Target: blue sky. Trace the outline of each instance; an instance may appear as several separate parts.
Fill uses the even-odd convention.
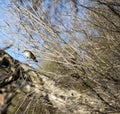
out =
[[[6,0],[2,1],[4,0],[0,0],[0,48],[6,44],[2,44],[2,40],[3,42],[7,40],[8,42],[9,39],[7,35],[5,35],[7,34],[3,32],[3,28],[5,28],[5,26],[6,26],[4,22],[6,19],[6,15],[4,11],[4,9],[6,9],[8,5],[8,1]]]
[[[15,36],[13,32],[13,34],[5,34],[8,32],[6,32],[7,30],[3,30],[6,29],[7,29],[7,27],[3,27],[5,26],[4,20],[5,21],[7,22],[8,18],[10,22],[11,20],[11,22],[15,20],[14,17],[11,16],[9,11],[8,11],[10,6],[9,5],[8,0],[0,0],[0,22],[1,20],[0,27],[0,48],[4,47],[4,46],[8,44],[4,42],[8,41],[6,42],[8,42],[14,39],[12,38]],[[16,37],[14,41],[14,46],[7,50],[8,53],[13,57],[18,60],[22,62],[25,62],[26,64],[26,60],[27,60],[22,52],[24,51],[22,50],[18,50],[18,47],[22,45],[21,44],[19,40],[18,41]],[[67,5],[67,3],[65,4],[64,2],[65,7],[66,7],[66,12],[64,11],[65,9],[62,10],[61,7],[62,9],[62,5],[59,6],[59,11],[61,11],[61,14],[59,15],[59,14],[55,16],[58,16],[57,19],[60,16],[61,17],[62,15],[64,19],[64,14],[65,16],[68,12],[68,14],[70,13],[69,8],[71,7],[67,6],[69,7],[66,6]],[[71,25],[67,23],[71,23],[71,19],[69,19],[73,17],[71,16],[69,16],[65,18],[68,19],[63,21],[63,22],[66,28],[68,28],[68,31],[71,27]],[[54,25],[55,21],[52,17],[52,16],[55,12],[55,10],[53,9],[49,11],[49,15],[51,15],[51,23],[53,23]],[[63,39],[67,41],[68,40],[67,37],[63,34],[61,34],[61,36]],[[79,16],[82,17],[82,14],[83,10],[80,10],[78,13]],[[60,24],[59,21],[56,20],[56,25],[59,24]],[[10,28],[10,30],[8,29],[8,31],[13,31]],[[46,3],[47,5],[47,2],[50,0],[46,0]],[[44,4],[45,6],[43,7],[47,7],[48,6]],[[80,37],[79,35],[81,34],[78,34],[78,37]],[[16,1],[18,0],[14,0],[12,1]],[[19,37],[23,37],[22,35]],[[17,48],[14,47],[17,46]],[[13,28],[12,29],[16,29],[14,28]],[[6,9],[6,13],[5,11]],[[29,63],[28,61],[27,63]],[[18,36],[18,33],[17,34]]]
[[[11,22],[17,20],[13,18],[15,17],[12,17],[9,11],[8,11],[10,6],[8,0],[0,0],[0,47],[1,49],[9,44],[9,42],[13,41],[14,43],[12,47],[6,50],[7,54],[8,53],[14,58],[24,63],[30,64],[29,65],[34,67],[37,68],[36,64],[32,61],[27,59],[24,54],[23,51],[24,50],[20,50],[18,49],[21,45],[21,43],[16,39],[18,38],[13,38],[14,34],[15,33],[12,33],[12,29],[16,29],[14,28],[10,29],[9,27],[8,29],[5,23],[6,22],[9,20]],[[8,33],[6,32],[11,32],[11,33],[6,34]],[[24,36],[19,36],[22,37]],[[13,0],[15,1],[17,0]],[[15,48],[16,47],[18,48]]]
[[[0,0],[0,48],[7,46],[9,42],[13,41],[12,37],[13,36],[5,33],[7,33],[5,29],[7,29],[6,24],[4,22],[8,20],[9,17],[11,20],[14,20],[14,16],[12,19],[9,14],[10,12],[5,11],[9,9],[9,5],[8,2],[9,4],[8,0]],[[6,50],[10,55],[16,59],[22,61],[20,62],[25,62],[26,60],[26,59],[23,53],[21,52],[23,51],[18,51],[15,47],[14,49],[14,45],[18,44],[20,43],[16,41],[18,40],[14,40],[14,44],[13,47],[9,48],[11,49]]]

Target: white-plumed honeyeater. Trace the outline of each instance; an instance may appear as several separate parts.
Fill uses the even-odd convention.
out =
[[[30,51],[28,50],[24,50],[24,53],[26,57],[36,62],[38,62],[35,55]]]

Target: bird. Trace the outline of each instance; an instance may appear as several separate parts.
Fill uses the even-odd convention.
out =
[[[24,50],[24,53],[26,57],[36,62],[38,62],[38,60],[37,60],[35,55],[30,51],[28,50]]]

